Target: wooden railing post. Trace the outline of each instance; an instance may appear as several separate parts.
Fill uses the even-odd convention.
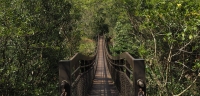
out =
[[[144,93],[145,96],[146,92],[146,83],[145,72],[145,68],[144,59],[134,59],[133,64],[134,62],[133,66],[134,64],[133,75],[133,79],[134,93],[135,95],[133,96],[138,96],[138,93]]]
[[[61,60],[59,63],[59,89],[60,93],[59,91],[60,94],[66,93],[68,95],[66,96],[71,96],[71,86],[70,88],[71,82],[71,66],[70,61],[66,60]],[[64,91],[66,92],[63,92]]]

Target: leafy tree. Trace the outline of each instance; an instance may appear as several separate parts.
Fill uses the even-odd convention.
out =
[[[43,0],[37,1],[33,0],[29,1],[19,0],[12,0],[8,1],[2,0],[0,4],[1,4],[0,13],[1,11],[0,20],[1,18],[0,33],[0,52],[1,50],[0,57],[0,72],[1,76],[0,81],[0,95],[38,95],[54,95],[58,94],[58,77],[58,61],[62,59],[67,58],[73,55],[77,51],[79,43],[80,37],[79,32],[76,28],[76,24],[78,19],[80,19],[80,14],[73,12],[78,10],[71,2],[63,0],[56,0],[58,1],[50,0]]]
[[[191,1],[185,0],[180,1],[180,0],[171,1],[167,0],[118,0],[113,0],[110,9],[110,14],[108,13],[111,18],[108,17],[110,21],[110,25],[113,32],[109,33],[112,38],[112,47],[110,47],[114,52],[118,53],[126,51],[130,52],[131,47],[132,45],[132,50],[138,52],[132,52],[134,57],[138,55],[146,60],[147,74],[147,91],[149,95],[191,95],[189,94],[199,95],[197,91],[200,87],[197,87],[199,79],[198,77],[199,75],[199,52],[196,50],[199,50],[199,11],[199,3],[194,0]],[[128,40],[129,42],[125,41]]]

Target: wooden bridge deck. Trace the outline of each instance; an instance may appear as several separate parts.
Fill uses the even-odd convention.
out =
[[[93,81],[93,84],[91,89],[88,95],[89,96],[119,96],[119,93],[111,78],[111,76],[107,67],[107,65],[104,59],[105,59],[104,52],[102,44],[104,43],[102,43],[103,41],[101,37],[99,41],[99,47],[100,45],[98,52],[99,52],[98,61],[97,69],[96,73],[95,78]]]

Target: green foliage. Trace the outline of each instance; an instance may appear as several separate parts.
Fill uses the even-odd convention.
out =
[[[156,95],[187,95],[192,94],[196,96],[199,95],[197,91],[200,87],[197,87],[198,81],[199,80],[198,75],[200,71],[199,62],[199,54],[198,50],[200,49],[199,45],[200,33],[199,23],[200,15],[199,11],[200,7],[199,3],[195,0],[175,0],[173,1],[167,0],[113,0],[109,7],[108,20],[111,28],[113,32],[108,34],[112,38],[110,46],[111,50],[114,54],[119,53],[126,51],[130,52],[134,57],[136,56],[144,58],[146,61],[147,71],[147,90],[148,94],[153,96]]]
[[[96,47],[96,45],[95,41],[92,40],[85,37],[82,37],[82,40],[79,42],[81,43],[79,47],[79,52],[83,54],[88,56],[93,55],[94,55]]]
[[[196,50],[192,50],[191,46],[197,46],[199,38],[199,29],[197,28],[198,24],[199,15],[198,10],[200,8],[198,4],[194,1],[188,1],[184,0],[182,1],[175,1],[149,2],[150,5],[145,6],[149,6],[153,4],[154,7],[151,10],[147,9],[141,14],[145,17],[142,25],[140,25],[140,30],[142,34],[146,39],[145,41],[150,40],[154,40],[152,45],[152,43],[145,43],[145,45],[150,47],[146,47],[146,50],[152,52],[154,49],[154,54],[153,58],[159,61],[153,63],[158,65],[153,65],[152,71],[149,71],[152,74],[156,74],[156,75],[160,74],[162,77],[155,76],[159,80],[154,81],[166,82],[160,84],[160,89],[167,88],[159,92],[163,94],[182,94],[187,95],[191,94],[198,95],[195,91],[184,91],[191,83],[191,82],[196,80],[198,73],[196,74],[199,70],[197,67],[195,71],[191,71],[194,66],[199,65],[193,61],[195,61],[195,55],[200,53]],[[157,73],[153,72],[156,68],[156,66],[161,69],[161,73]],[[148,55],[142,55],[146,58],[148,58]],[[196,82],[192,85],[195,86]],[[181,62],[178,65],[177,62]],[[153,85],[152,83],[149,87]],[[170,84],[165,83],[169,82]],[[149,75],[152,76],[154,75]]]
[[[73,4],[68,1],[64,0],[56,0],[58,1],[50,0],[39,0],[41,1],[33,0],[26,1],[24,0],[11,0],[7,1],[5,0],[1,0],[0,7],[0,23],[1,21],[0,30],[0,87],[0,95],[6,96],[37,95],[58,95],[58,61],[67,57],[67,58],[73,55],[77,51],[77,47],[79,44],[80,37],[79,30],[76,30],[76,22],[80,19],[80,15],[77,10],[78,10]],[[76,11],[76,13],[73,12]]]
[[[111,48],[111,52],[114,54],[119,54],[125,52],[129,52],[130,54],[134,54],[135,58],[138,54],[135,52],[139,51],[137,49],[137,47],[133,46],[133,41],[132,43],[133,37],[130,36],[132,35],[128,35],[126,34],[131,34],[131,30],[132,28],[130,24],[123,24],[123,22],[117,22],[115,28],[114,28],[116,33],[116,37],[113,38],[113,46],[109,48]],[[127,43],[124,43],[125,42]]]

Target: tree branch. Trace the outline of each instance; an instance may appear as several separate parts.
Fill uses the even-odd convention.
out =
[[[197,76],[194,81],[191,83],[193,84],[191,84],[184,90],[180,93],[176,95],[172,95],[175,96],[179,96],[183,94],[185,92],[196,82],[197,78]]]

